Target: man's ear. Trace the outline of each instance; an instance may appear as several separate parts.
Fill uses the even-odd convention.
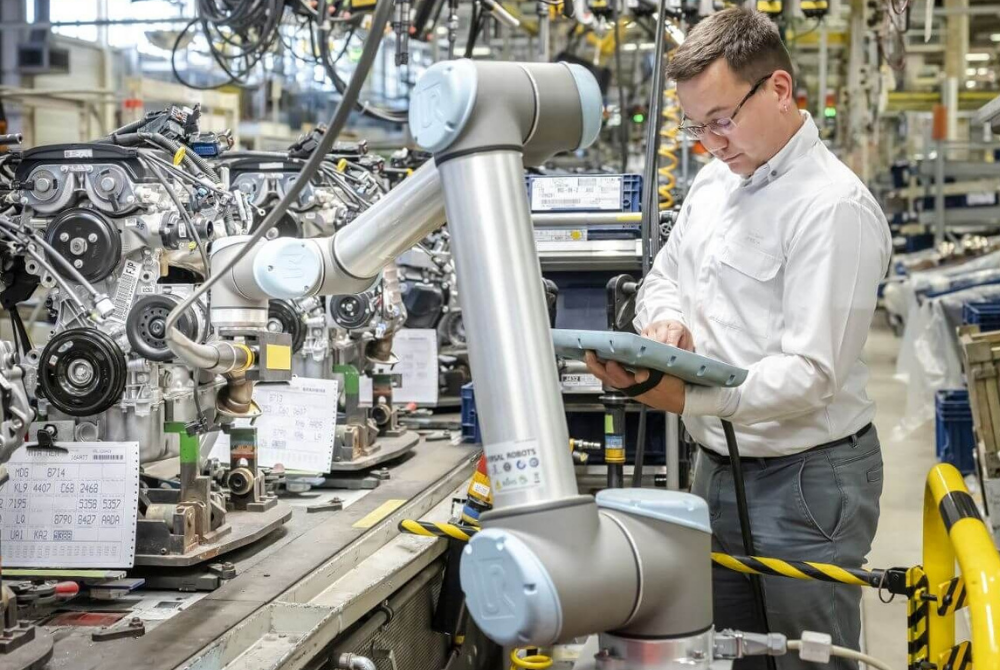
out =
[[[794,101],[794,94],[792,77],[789,73],[783,70],[777,70],[772,76],[771,80],[774,91],[778,98],[778,103],[790,103]]]

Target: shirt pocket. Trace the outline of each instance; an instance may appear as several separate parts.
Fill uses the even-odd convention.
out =
[[[781,293],[778,276],[783,260],[754,247],[731,242],[723,246],[719,259],[716,281],[716,287],[709,305],[709,318],[734,329],[762,339],[768,339],[771,334],[774,317],[780,308]]]

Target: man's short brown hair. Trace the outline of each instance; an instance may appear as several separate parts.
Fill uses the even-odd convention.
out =
[[[719,58],[724,58],[732,71],[742,80],[751,84],[777,70],[783,70],[795,78],[789,54],[782,42],[778,29],[766,15],[755,10],[741,7],[733,7],[715,13],[694,26],[668,63],[666,76],[677,81],[686,81],[700,74]]]

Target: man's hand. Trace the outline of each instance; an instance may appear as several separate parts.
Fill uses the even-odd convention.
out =
[[[693,352],[694,348],[693,336],[684,324],[675,320],[660,320],[649,324],[643,329],[640,335],[658,342]]]
[[[684,410],[686,386],[684,380],[665,374],[659,384],[648,392],[635,397],[636,400],[651,407],[680,415]],[[634,375],[615,361],[604,362],[597,358],[593,351],[586,351],[585,360],[589,371],[606,385],[616,389],[623,389],[648,380],[650,373],[645,369],[638,369]]]

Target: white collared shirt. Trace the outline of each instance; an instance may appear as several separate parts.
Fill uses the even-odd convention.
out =
[[[701,170],[694,181],[666,246],[659,253],[638,295],[636,329],[661,319],[681,320],[692,332],[696,352],[749,369],[747,380],[738,388],[687,387],[683,420],[690,433],[701,444],[720,453],[728,453],[719,417],[733,421],[742,455],[760,457],[788,455],[853,434],[872,421],[876,407],[866,394],[867,368],[861,357],[876,305],[878,285],[886,270],[891,252],[891,236],[882,209],[860,180],[823,145],[809,113],[803,113],[804,123],[783,149],[746,179],[732,173],[723,161],[715,160]]]

